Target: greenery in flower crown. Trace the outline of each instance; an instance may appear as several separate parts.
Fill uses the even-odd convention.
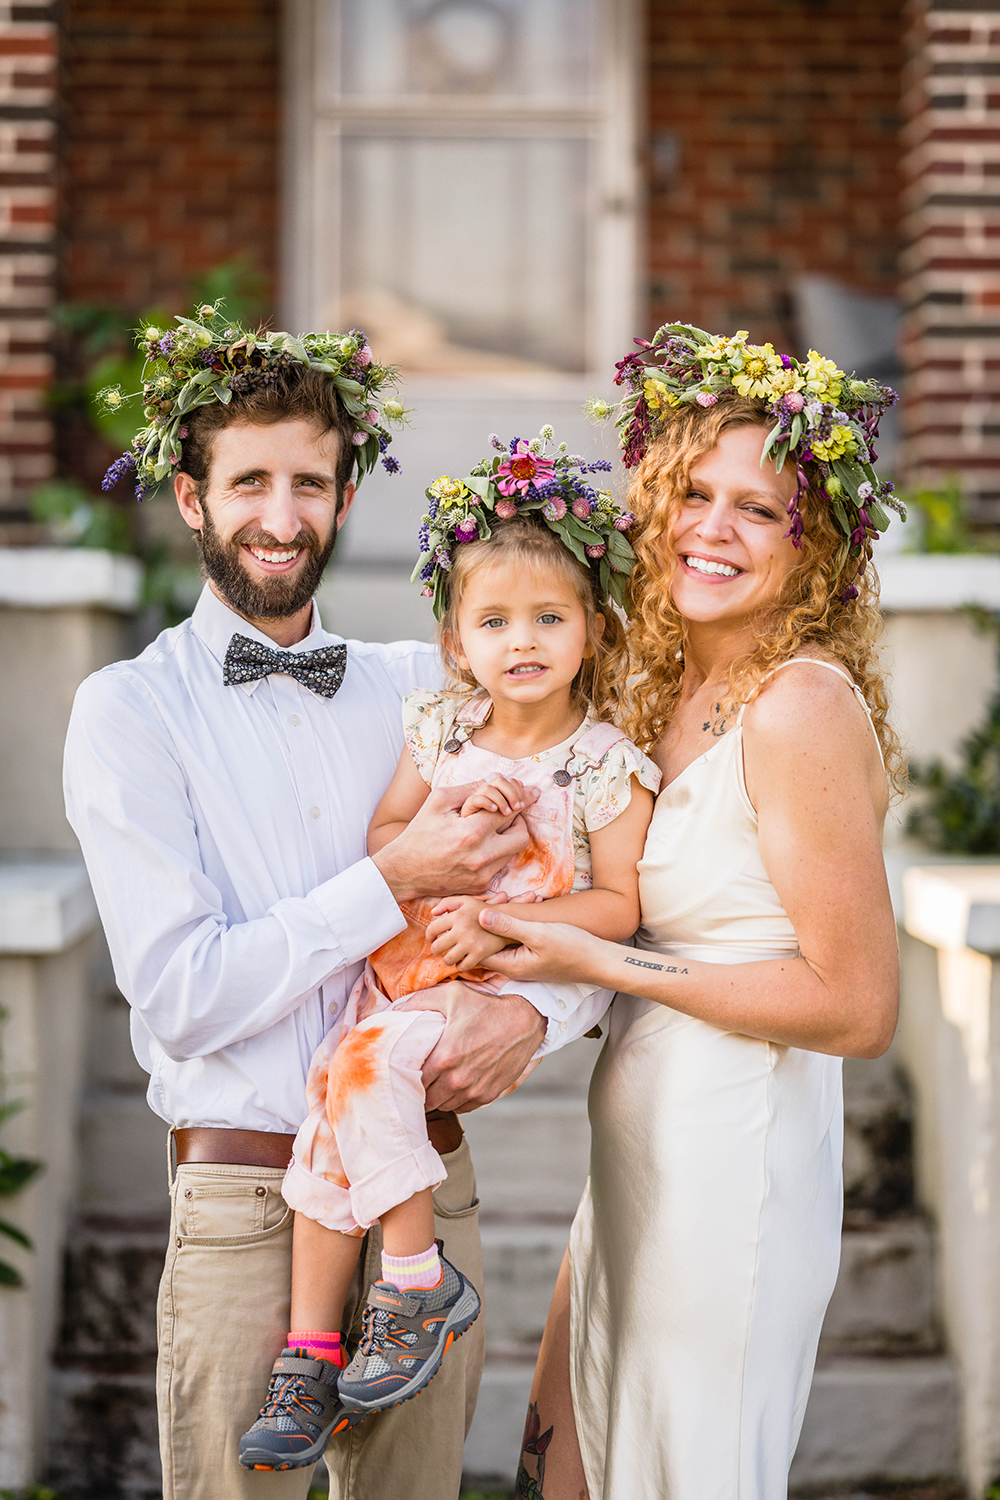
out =
[[[331,378],[354,428],[356,478],[358,483],[381,460],[388,472],[398,472],[398,461],[385,454],[391,439],[385,423],[400,424],[408,414],[392,393],[386,400],[382,391],[395,392],[395,368],[375,363],[364,333],[356,329],[346,334],[306,333],[297,338],[283,331],[247,330],[220,310],[220,302],[199,307],[194,318],[175,317],[176,329],[164,330],[151,324],[137,331],[136,345],[145,356],[141,392],[125,396],[117,385],[99,393],[105,411],[115,411],[140,394],[147,425],[139,429],[128,451],[108,469],[102,487],[108,491],[128,472],[135,470],[137,499],[172,474],[179,465],[188,430],[185,421],[196,408],[216,401],[228,406],[233,396],[259,385],[273,384],[283,372],[297,365],[322,371]]]
[[[788,507],[791,540],[800,547],[803,528],[798,502],[811,481],[804,465],[811,465],[845,539],[844,563],[854,558],[860,567],[870,555],[871,542],[889,525],[884,505],[906,516],[890,481],[879,481],[873,466],[877,457],[873,445],[883,413],[899,399],[895,391],[879,383],[846,376],[834,363],[811,349],[805,362],[775,352],[771,344],[752,345],[746,330],[729,337],[715,336],[691,325],[671,324],[659,328],[652,341],[634,340],[640,348],[617,363],[616,384],[627,389],[619,402],[590,401],[589,410],[596,420],[615,417],[626,467],[638,465],[672,409],[694,404],[708,409],[730,390],[764,403],[767,418],[772,421],[761,459],[773,458],[779,473],[787,460],[796,464],[797,490]],[[847,585],[845,597],[857,596],[853,585]]]
[[[592,571],[603,598],[625,608],[627,581],[636,559],[626,533],[634,523],[634,514],[622,512],[609,492],[594,489],[586,476],[612,469],[607,461],[588,463],[580,456],[568,455],[565,442],[553,447],[553,429],[546,424],[536,439],[513,438],[508,447],[494,434],[489,439],[495,455],[479,462],[463,480],[442,476],[426,489],[430,509],[422,518],[419,535],[420,555],[412,577],[423,585],[422,593],[433,600],[434,615],[441,620],[446,608],[446,584],[456,546],[489,537],[497,526],[524,514],[537,514],[574,557]]]

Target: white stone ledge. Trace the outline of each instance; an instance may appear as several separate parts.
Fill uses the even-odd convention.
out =
[[[98,920],[97,910],[83,861],[77,856],[12,856],[0,860],[0,954],[32,955],[53,954],[65,950],[96,927]]]
[[[885,612],[917,611],[923,612],[956,610],[971,604],[990,609],[1000,609],[1000,556],[969,554],[898,554],[886,557],[877,565],[881,584],[881,605]]]
[[[952,950],[967,948],[989,955],[1000,955],[1000,866],[999,862],[988,864],[939,867],[912,866],[903,874],[903,913],[905,930],[913,936],[939,949]]]
[[[134,557],[99,549],[46,547],[0,548],[0,606],[48,609],[72,607],[100,607],[121,612],[132,612],[140,601],[143,573],[142,564]]]

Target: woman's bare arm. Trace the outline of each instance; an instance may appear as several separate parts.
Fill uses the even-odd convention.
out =
[[[881,1055],[893,1036],[898,1006],[898,952],[879,839],[888,794],[869,724],[850,690],[822,668],[798,668],[780,674],[746,713],[744,733],[747,785],[758,812],[762,859],[797,934],[802,957],[733,965],[682,962],[665,955],[623,949],[562,926],[513,924],[501,908],[482,913],[480,921],[487,929],[522,943],[487,960],[487,965],[511,978],[585,979],[662,1003],[720,1028],[831,1054],[867,1057]]]

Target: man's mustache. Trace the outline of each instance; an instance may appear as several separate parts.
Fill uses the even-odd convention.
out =
[[[313,552],[318,551],[320,546],[319,539],[315,532],[303,529],[290,541],[280,542],[268,533],[248,527],[233,536],[234,545],[256,547],[262,550],[275,551],[303,549]]]

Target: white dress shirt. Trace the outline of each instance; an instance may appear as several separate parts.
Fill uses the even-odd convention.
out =
[[[171,1124],[295,1132],[306,1113],[304,1083],[312,1051],[341,1012],[366,956],[404,926],[398,905],[366,851],[367,826],[403,747],[400,697],[418,688],[439,685],[442,673],[436,649],[422,643],[349,644],[345,680],[335,697],[326,699],[284,674],[226,688],[222,662],[234,632],[274,645],[205,588],[191,619],[162,633],[137,659],[108,666],[85,681],[77,693],[66,741],[65,782],[68,817],[81,843],[121,990],[131,1004],[131,1039],[139,1062],[151,1075],[147,1098],[153,1110]],[[507,984],[505,989],[526,995],[548,1022],[542,1053],[584,1034],[604,1012],[609,994],[586,986]],[[339,641],[323,630],[315,606],[311,632],[292,651],[310,651]]]

